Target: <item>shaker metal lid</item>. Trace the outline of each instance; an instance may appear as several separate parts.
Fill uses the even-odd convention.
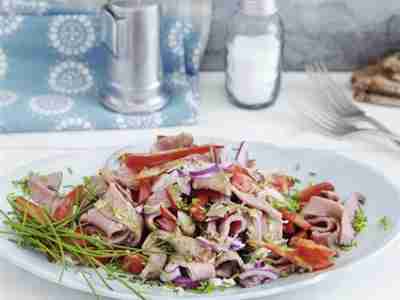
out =
[[[241,11],[247,15],[251,15],[258,16],[262,15],[265,16],[274,14],[278,11],[275,0],[241,0],[240,3],[240,7]]]
[[[138,12],[143,11],[149,12],[152,11],[156,12],[160,9],[158,4],[152,1],[148,1],[144,2],[140,0],[133,1],[131,0],[114,0],[109,3],[108,7],[116,17],[125,18],[130,16]]]

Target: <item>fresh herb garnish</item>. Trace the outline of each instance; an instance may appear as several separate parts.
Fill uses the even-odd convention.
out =
[[[300,199],[297,193],[287,198],[288,203],[288,207],[287,207],[289,211],[296,212],[300,210]]]
[[[293,194],[295,195],[288,196],[286,199],[286,203],[275,199],[271,203],[274,208],[278,210],[285,209],[286,209],[292,212],[298,212],[300,208],[300,200],[297,194]]]
[[[216,289],[216,287],[212,282],[208,281],[204,281],[199,284],[201,285],[196,288],[192,289],[193,292],[204,294],[209,294],[215,291]]]
[[[353,228],[357,234],[363,231],[367,226],[368,221],[363,209],[361,208],[359,208],[356,212],[352,224]]]
[[[28,175],[18,180],[16,180],[12,181],[13,186],[19,191],[21,192],[23,196],[30,196],[31,194],[31,190],[29,186],[29,181],[32,176],[36,174],[32,172],[31,171]]]
[[[18,194],[13,193],[6,196],[12,209],[8,214],[0,209],[0,213],[7,228],[0,232],[1,235],[8,236],[21,247],[27,247],[42,253],[47,256],[50,261],[61,263],[62,269],[59,277],[61,281],[64,271],[71,261],[78,261],[85,266],[90,267],[99,279],[107,286],[106,277],[110,278],[119,282],[129,289],[141,299],[145,299],[132,284],[120,271],[107,264],[102,264],[99,259],[103,259],[108,258],[112,260],[116,260],[129,254],[142,253],[146,250],[118,245],[111,246],[107,241],[98,236],[83,234],[76,230],[79,219],[82,212],[78,206],[73,215],[65,220],[57,222],[53,221],[47,211],[44,208],[40,216],[44,217],[41,223],[36,219],[28,214],[29,205],[25,209],[17,204]],[[90,282],[91,276],[86,276],[85,280],[95,294],[93,286]],[[87,191],[84,197],[92,197]]]
[[[390,219],[386,216],[385,216],[381,218],[380,218],[378,222],[382,227],[385,230],[383,231],[388,231],[392,227],[392,223]]]
[[[339,248],[340,250],[345,251],[350,251],[356,247],[358,246],[358,244],[356,240],[354,240],[350,243],[352,244],[346,245],[340,245]]]

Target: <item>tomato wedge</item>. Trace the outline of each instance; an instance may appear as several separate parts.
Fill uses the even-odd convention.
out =
[[[309,202],[312,197],[316,196],[320,196],[323,191],[334,191],[335,189],[333,185],[331,183],[327,182],[324,182],[317,184],[309,187],[301,191],[298,195],[300,201],[303,205],[308,202]]]
[[[71,216],[73,209],[73,205],[78,202],[80,197],[83,190],[83,186],[78,186],[68,193],[62,201],[62,202],[56,209],[52,217],[54,220],[59,221],[63,220],[68,217]]]
[[[295,228],[293,222],[289,221],[289,222],[283,225],[283,230],[285,234],[289,235],[293,235],[295,232]]]
[[[205,154],[209,152],[213,149],[224,148],[220,145],[206,145],[200,146],[177,149],[155,153],[149,154],[125,154],[120,157],[120,160],[124,162],[127,167],[134,170],[140,170],[146,167],[152,167],[156,166],[185,157],[189,155],[196,154]]]
[[[208,202],[209,200],[209,196],[205,193],[197,193],[195,200],[191,207],[189,211],[192,218],[196,221],[201,222],[205,221],[206,217],[206,213],[205,206]]]
[[[144,258],[140,255],[128,255],[123,258],[122,265],[122,269],[126,271],[127,272],[134,274],[140,274],[143,270],[145,267],[145,262]]]
[[[306,221],[302,215],[293,212],[289,212],[288,210],[283,209],[279,211],[281,211],[283,218],[284,218],[289,221],[301,228],[305,230],[307,230],[311,229],[312,225]]]

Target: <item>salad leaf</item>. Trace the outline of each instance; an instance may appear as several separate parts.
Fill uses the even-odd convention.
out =
[[[212,282],[208,281],[204,281],[200,283],[200,286],[192,290],[195,291],[193,292],[204,294],[209,294],[215,291],[216,287]]]
[[[392,225],[392,223],[390,219],[386,216],[383,217],[378,220],[379,223],[382,227],[384,230],[385,231],[387,231],[391,229]]]
[[[360,208],[356,211],[354,219],[352,223],[353,229],[357,232],[355,233],[359,233],[361,232],[367,227],[368,221],[363,209],[361,208]]]

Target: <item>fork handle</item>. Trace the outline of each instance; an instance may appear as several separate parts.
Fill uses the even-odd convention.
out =
[[[379,130],[388,134],[392,135],[397,136],[396,133],[395,133],[387,127],[381,122],[372,117],[368,116],[369,115],[364,114],[360,119],[369,123]]]
[[[392,133],[385,132],[381,130],[377,129],[361,129],[359,130],[354,132],[348,135],[359,134],[368,134],[376,136],[377,135],[381,136],[381,137],[389,139],[391,141],[398,146],[400,146],[400,136]]]

